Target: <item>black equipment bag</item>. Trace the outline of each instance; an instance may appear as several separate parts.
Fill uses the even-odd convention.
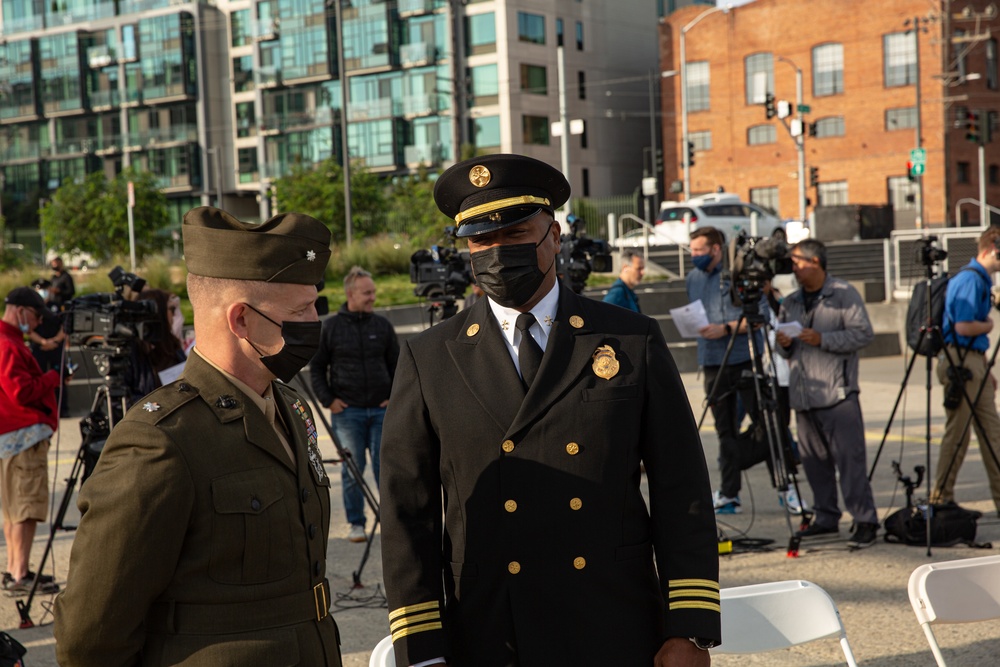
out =
[[[982,516],[981,512],[965,509],[953,502],[932,506],[933,512],[931,520],[931,546],[947,547],[962,544],[973,546],[981,546],[976,543],[977,520]],[[926,522],[922,511],[917,506],[909,506],[898,510],[887,517],[884,522],[885,533],[884,538],[886,542],[920,546],[927,544]]]
[[[951,277],[946,274],[931,280],[930,287],[931,296],[930,321],[928,321],[927,284],[923,281],[914,286],[906,316],[906,337],[908,346],[917,354],[924,356],[936,356],[943,348],[943,322],[946,294],[949,281]],[[936,327],[936,332],[926,331],[921,339],[921,330],[925,327]],[[960,271],[975,270],[966,265]]]
[[[24,667],[24,663],[21,659],[28,650],[15,639],[5,632],[0,631],[0,667]]]

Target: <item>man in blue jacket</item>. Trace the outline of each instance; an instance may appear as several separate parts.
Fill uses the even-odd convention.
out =
[[[631,250],[624,250],[622,257],[622,266],[619,278],[609,289],[603,300],[609,303],[637,312],[641,312],[637,296],[634,290],[642,280],[645,270],[645,260],[641,255]]]

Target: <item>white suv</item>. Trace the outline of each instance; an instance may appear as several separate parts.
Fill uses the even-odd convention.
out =
[[[784,231],[780,218],[754,204],[741,201],[738,195],[730,193],[713,193],[695,197],[685,202],[663,202],[656,226],[657,231],[675,238],[687,239],[687,230],[685,226],[685,214],[689,214],[692,228],[711,226],[718,229],[730,240],[743,231],[752,236],[752,215],[756,214],[757,221],[756,236],[772,236],[778,229],[782,235]]]

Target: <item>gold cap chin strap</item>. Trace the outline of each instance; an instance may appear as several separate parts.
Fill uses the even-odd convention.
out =
[[[527,195],[512,197],[490,202],[462,211],[455,216],[455,221],[460,225],[463,220],[511,207],[535,204],[547,206],[551,206],[549,199]]]

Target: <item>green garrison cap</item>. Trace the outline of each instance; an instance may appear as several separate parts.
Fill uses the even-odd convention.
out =
[[[182,227],[185,259],[189,272],[198,275],[217,278],[314,285],[322,281],[331,254],[330,247],[331,233],[323,223],[310,216],[297,213],[285,213],[273,217],[262,224],[244,223],[223,210],[211,207],[198,207],[185,214]]]
[[[542,210],[553,212],[568,200],[570,193],[570,186],[563,174],[548,164],[530,157],[512,154],[493,154],[462,161],[452,166],[439,177],[434,187],[434,198],[440,210],[457,221],[457,237],[468,237],[491,232],[516,224],[533,216]]]

